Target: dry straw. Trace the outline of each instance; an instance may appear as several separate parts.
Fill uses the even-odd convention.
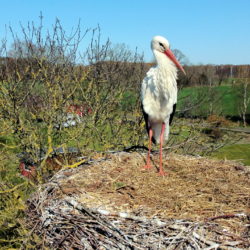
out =
[[[154,167],[150,172],[141,169],[145,162],[145,154],[134,152],[130,153],[118,152],[99,157],[77,168],[61,170],[47,183],[40,188],[29,201],[29,207],[27,211],[30,226],[34,233],[38,234],[43,240],[42,245],[54,248],[67,249],[176,249],[230,249],[250,247],[249,234],[249,211],[250,195],[249,169],[234,162],[209,160],[205,158],[176,155],[177,154],[164,155],[165,169],[168,174],[165,178],[157,175],[158,158],[157,154],[152,157]]]

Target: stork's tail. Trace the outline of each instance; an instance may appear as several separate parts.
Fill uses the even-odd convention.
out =
[[[155,124],[151,124],[151,127],[153,131],[153,136],[152,140],[155,144],[159,144],[160,142],[160,137],[162,128],[162,124],[164,123],[153,123]],[[164,142],[166,142],[168,140],[169,136],[169,124],[166,124],[165,130],[164,133]]]
[[[162,126],[162,122],[153,123],[149,121],[148,115],[144,110],[142,105],[143,116],[144,116],[146,128],[149,136],[149,129],[152,128],[153,132],[152,142],[155,144],[159,144],[160,142],[160,137]],[[166,127],[164,133],[164,141],[167,141],[169,136],[169,118],[165,121]]]

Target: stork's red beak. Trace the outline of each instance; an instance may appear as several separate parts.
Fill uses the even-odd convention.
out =
[[[171,61],[173,61],[177,68],[179,68],[186,76],[186,73],[184,69],[177,59],[176,58],[172,51],[169,49],[168,49],[164,51],[164,54],[169,57]]]

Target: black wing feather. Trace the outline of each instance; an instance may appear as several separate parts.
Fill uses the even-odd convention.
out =
[[[171,125],[174,115],[176,111],[176,102],[173,106],[173,110],[171,114],[170,115],[169,125]]]
[[[148,118],[148,114],[144,111],[142,103],[141,106],[145,122],[146,128],[148,135],[149,135],[150,126],[150,122]],[[153,135],[152,140],[152,141],[155,145],[156,143],[156,141]]]

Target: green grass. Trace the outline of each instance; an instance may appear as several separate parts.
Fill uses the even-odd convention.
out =
[[[250,144],[235,144],[233,145],[225,146],[216,152],[212,154],[212,158],[213,157],[220,159],[237,160],[238,160],[244,164],[250,166]]]
[[[178,106],[178,110],[185,109],[189,100],[192,104],[196,102],[200,99],[202,99],[202,103],[190,111],[189,114],[193,116],[207,116],[211,107],[211,103],[215,102],[214,103],[213,108],[213,112],[216,114],[229,117],[235,117],[239,116],[239,106],[242,100],[241,94],[239,94],[241,86],[239,85],[234,86],[228,85],[221,86],[216,86],[209,89],[209,86],[195,87],[188,87],[180,90],[178,100],[179,98]],[[250,104],[247,110],[247,114],[250,114]]]

